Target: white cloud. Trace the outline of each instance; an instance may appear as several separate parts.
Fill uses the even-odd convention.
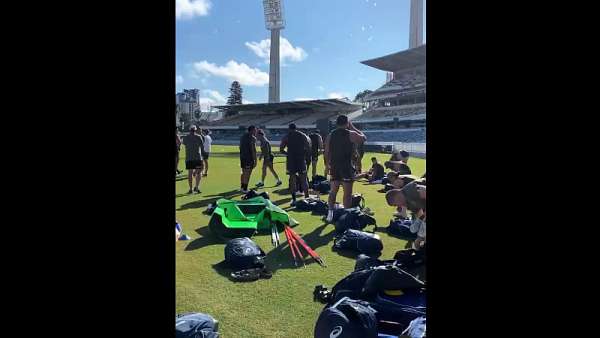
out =
[[[184,82],[184,80],[183,76],[179,75],[177,75],[175,80],[176,84],[180,84]]]
[[[328,94],[328,98],[332,99],[333,98],[344,98],[349,96],[348,94],[339,92],[332,92]]]
[[[287,60],[295,62],[299,62],[304,60],[308,55],[304,49],[299,46],[295,47],[285,38],[281,37],[280,42],[280,60],[283,64]],[[269,63],[270,51],[270,47],[271,43],[270,39],[265,39],[258,42],[245,42],[246,47],[247,47],[259,57],[265,60],[266,63]]]
[[[366,40],[371,41],[373,40],[373,36],[371,36]]]
[[[225,103],[227,99],[220,93],[219,92],[215,90],[206,89],[202,91],[205,95],[209,96],[209,98],[218,103]]]
[[[238,81],[241,85],[256,86],[263,86],[269,83],[269,79],[268,73],[264,72],[257,68],[250,68],[246,63],[238,63],[233,60],[228,61],[225,66],[220,66],[210,63],[205,60],[194,63],[193,67],[195,71],[204,74],[212,75],[225,78],[231,81]]]
[[[365,30],[365,26],[361,26],[361,29],[364,33]]]
[[[315,98],[309,98],[301,97],[297,97],[299,98],[294,98],[293,101],[300,101],[315,100]]]
[[[208,15],[208,12],[212,5],[211,0],[176,0],[176,19],[190,19],[197,16],[204,16]]]

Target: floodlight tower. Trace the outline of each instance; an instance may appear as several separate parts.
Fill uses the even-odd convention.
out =
[[[409,39],[409,48],[414,48],[422,45],[423,39],[423,0],[411,0],[410,9],[410,16]]]
[[[269,83],[269,103],[275,103],[280,102],[280,34],[280,30],[284,28],[284,21],[282,4],[282,0],[263,0],[264,11],[266,28],[271,31],[270,58]]]

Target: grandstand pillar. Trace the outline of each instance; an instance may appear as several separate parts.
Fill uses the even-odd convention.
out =
[[[423,0],[411,0],[410,7],[410,16],[409,39],[409,48],[414,48],[419,46],[423,44]]]
[[[280,102],[280,66],[279,62],[280,46],[280,29],[271,29],[270,61],[269,80],[269,103],[276,103]]]

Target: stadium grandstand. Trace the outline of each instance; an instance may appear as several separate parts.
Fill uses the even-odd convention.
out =
[[[215,121],[205,122],[198,127],[210,129],[216,142],[226,144],[236,144],[248,125],[254,125],[265,130],[270,140],[277,142],[286,134],[289,123],[295,123],[300,130],[308,131],[317,129],[318,121],[333,121],[338,114],[346,114],[367,136],[367,144],[387,145],[394,144],[414,144],[421,149],[425,149],[426,135],[426,45],[421,45],[415,48],[360,62],[366,65],[393,74],[388,81],[365,98],[363,105],[351,102],[346,99],[326,99],[269,103],[215,106],[224,117]]]
[[[216,121],[206,123],[199,128],[207,128],[211,130],[216,140],[238,140],[247,126],[252,125],[267,130],[269,138],[277,142],[286,134],[289,123],[295,123],[299,129],[312,130],[317,129],[317,120],[332,120],[339,114],[345,114],[352,118],[362,113],[362,106],[343,99],[322,99],[320,100],[292,101],[285,102],[215,106],[215,108],[227,113],[227,117]]]
[[[365,123],[372,122],[390,122],[402,125],[401,121],[422,122],[423,126],[426,116],[426,45],[421,45],[415,48],[360,62],[366,65],[381,70],[392,73],[391,80],[365,97],[365,112],[357,120]]]

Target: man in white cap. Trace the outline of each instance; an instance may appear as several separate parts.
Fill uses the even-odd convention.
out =
[[[197,126],[191,125],[189,134],[182,139],[186,149],[186,168],[188,171],[188,177],[189,189],[188,194],[192,194],[193,192],[200,193],[199,186],[203,170],[203,161],[204,145],[202,136],[197,134]],[[193,176],[196,176],[196,183],[194,188],[192,191]]]

